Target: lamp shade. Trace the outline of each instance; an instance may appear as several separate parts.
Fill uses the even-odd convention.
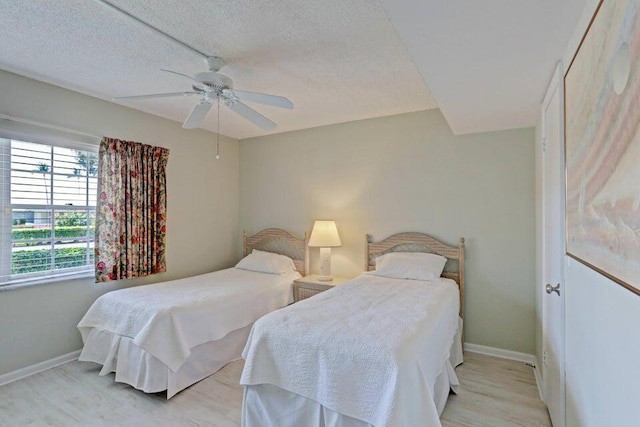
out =
[[[337,229],[335,221],[329,220],[318,220],[320,221],[315,221],[308,244],[309,247],[337,247],[341,246],[340,238]]]

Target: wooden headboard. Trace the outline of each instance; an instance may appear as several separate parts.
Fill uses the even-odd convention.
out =
[[[392,252],[420,252],[437,254],[447,258],[442,277],[453,279],[458,284],[460,293],[460,317],[464,319],[464,275],[465,239],[461,238],[458,246],[450,246],[443,243],[426,234],[415,232],[405,232],[392,235],[383,240],[377,242],[373,242],[370,235],[366,234],[365,251],[365,271],[370,271],[375,270],[375,259],[379,256]]]
[[[243,255],[247,256],[253,249],[285,255],[293,260],[297,271],[304,277],[309,270],[309,262],[307,242],[308,242],[306,232],[303,238],[298,238],[284,230],[276,228],[267,228],[251,236],[247,235],[246,231],[243,232]]]

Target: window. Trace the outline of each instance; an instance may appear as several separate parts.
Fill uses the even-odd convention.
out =
[[[0,213],[0,285],[35,278],[49,277],[84,271],[93,271],[94,257],[94,234],[97,185],[97,152],[18,140],[0,138],[0,201],[2,209]]]

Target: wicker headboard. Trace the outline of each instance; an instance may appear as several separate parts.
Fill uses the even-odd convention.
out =
[[[248,236],[245,230],[243,233],[243,256],[248,255],[253,249],[285,255],[291,258],[294,262],[297,271],[304,276],[309,269],[309,262],[306,232],[302,239],[298,238],[284,230],[276,228],[269,228],[263,230],[252,236]]]
[[[460,242],[458,246],[449,246],[425,234],[416,232],[405,232],[392,235],[383,240],[376,242],[371,241],[371,236],[366,234],[365,251],[365,271],[370,271],[375,270],[375,260],[377,257],[390,252],[421,252],[438,254],[447,258],[442,277],[453,279],[459,285],[460,295],[460,317],[464,319],[464,261],[465,251],[464,238],[460,238]]]

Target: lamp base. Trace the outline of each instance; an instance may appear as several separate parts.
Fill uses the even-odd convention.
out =
[[[333,280],[331,273],[331,248],[320,248],[320,275],[318,280],[323,281],[329,281]]]

